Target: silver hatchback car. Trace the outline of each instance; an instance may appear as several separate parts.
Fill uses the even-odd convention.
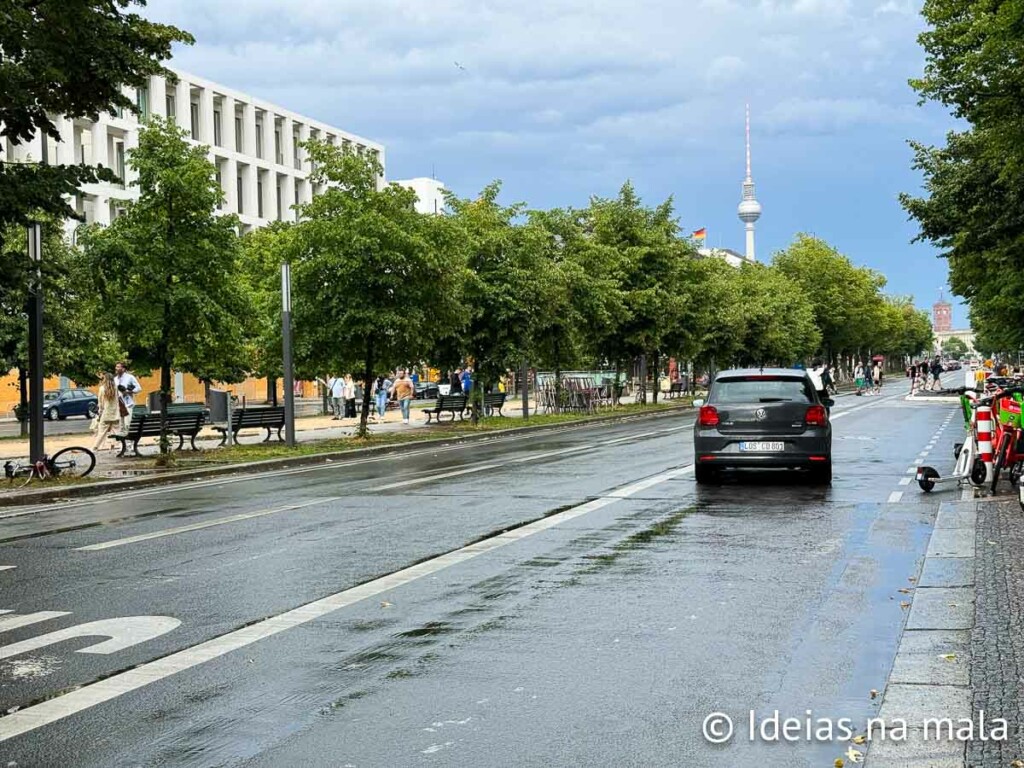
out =
[[[766,369],[729,370],[718,373],[711,384],[707,402],[696,401],[700,408],[694,428],[695,474],[698,484],[714,481],[723,468],[800,468],[808,471],[813,482],[830,485],[832,478],[832,431],[828,411],[831,401],[821,402],[806,371],[793,369]]]

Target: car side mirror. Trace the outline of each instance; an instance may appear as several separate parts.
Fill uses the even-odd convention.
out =
[[[698,398],[693,400],[692,405],[697,408],[701,407],[705,404],[705,400],[701,398]]]

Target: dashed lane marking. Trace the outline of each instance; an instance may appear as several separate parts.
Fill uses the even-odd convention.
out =
[[[896,503],[900,502],[903,496],[903,491],[895,491],[890,494],[888,501],[890,503]]]
[[[15,569],[18,566],[8,565],[0,565],[0,571]]]
[[[913,477],[905,477],[900,479],[899,484],[899,485],[904,486],[908,486],[913,481]]]
[[[336,611],[493,551],[615,503],[658,484],[692,473],[693,464],[673,469],[630,484],[616,491],[561,512],[395,572],[391,574],[312,602],[128,670],[53,698],[0,717],[0,742],[55,722],[241,648],[320,618]]]

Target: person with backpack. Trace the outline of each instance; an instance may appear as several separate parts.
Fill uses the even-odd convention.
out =
[[[932,376],[931,387],[932,391],[941,389],[941,375],[943,371],[941,361],[939,356],[936,356],[931,364],[930,371]]]

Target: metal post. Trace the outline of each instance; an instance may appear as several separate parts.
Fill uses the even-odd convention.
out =
[[[230,390],[225,390],[226,402],[227,428],[227,443],[229,447],[235,445],[235,436],[233,432],[232,391]]]
[[[285,426],[286,444],[290,447],[295,447],[294,400],[294,384],[292,350],[291,319],[291,288],[290,267],[289,263],[283,263],[281,270],[282,312],[282,340],[285,412]]]
[[[529,371],[527,359],[523,357],[521,371],[521,379],[522,391],[521,395],[522,401],[522,411],[524,420],[529,418],[528,390],[529,378]]]
[[[44,381],[43,376],[43,292],[41,268],[42,250],[42,226],[37,223],[28,226],[28,254],[31,261],[29,295],[29,408],[30,460],[33,462],[41,460],[45,454],[44,439],[43,396]]]

